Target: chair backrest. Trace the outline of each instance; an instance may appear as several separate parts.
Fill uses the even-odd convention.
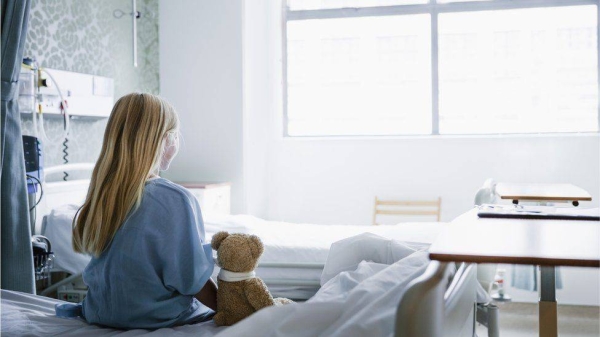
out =
[[[386,200],[380,200],[376,195],[375,199],[373,215],[373,225],[377,225],[377,215],[394,215],[417,216],[435,216],[438,222],[440,221],[441,215],[441,197],[438,197],[437,200],[422,201],[408,201]]]

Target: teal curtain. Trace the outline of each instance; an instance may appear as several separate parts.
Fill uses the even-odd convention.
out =
[[[0,183],[1,255],[1,288],[30,293],[35,293],[35,286],[27,194],[20,119],[17,100],[18,90],[18,82],[29,18],[30,0],[2,0],[1,25],[1,88],[0,161]]]

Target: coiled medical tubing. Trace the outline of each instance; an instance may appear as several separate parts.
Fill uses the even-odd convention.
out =
[[[50,72],[42,67],[34,67],[26,64],[22,64],[22,67],[34,71],[38,71],[38,78],[41,77],[41,73],[44,72],[50,79],[56,88],[61,101],[60,108],[63,114],[64,120],[64,132],[62,136],[56,139],[52,140],[49,138],[45,130],[43,112],[40,104],[38,104],[38,113],[33,112],[32,116],[33,122],[34,133],[37,137],[38,130],[45,142],[52,143],[60,142],[60,138],[65,140],[62,142],[63,148],[62,150],[63,154],[63,160],[65,164],[68,163],[68,137],[70,129],[70,118],[67,105],[59,85]],[[37,122],[36,114],[39,114],[40,122],[39,129]],[[67,181],[68,174],[65,170],[63,180]],[[38,87],[38,96],[39,94],[39,85]]]

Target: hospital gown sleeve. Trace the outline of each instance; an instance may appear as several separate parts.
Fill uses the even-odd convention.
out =
[[[195,199],[184,198],[183,202],[177,204],[182,207],[173,207],[169,215],[169,219],[164,219],[169,223],[164,237],[164,247],[159,247],[162,251],[161,257],[162,263],[163,280],[165,287],[176,291],[184,295],[194,295],[198,293],[210,277],[214,268],[214,262],[212,258],[212,251],[204,248],[204,229],[199,207]]]

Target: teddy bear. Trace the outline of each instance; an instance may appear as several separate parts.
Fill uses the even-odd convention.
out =
[[[217,326],[227,326],[232,325],[265,307],[293,303],[290,299],[282,298],[273,298],[263,281],[255,275],[254,270],[257,266],[260,257],[264,251],[264,247],[260,238],[255,235],[239,234],[235,233],[230,234],[224,230],[215,234],[212,238],[211,245],[213,249],[217,251],[217,265],[221,267],[218,277],[217,304],[216,314],[213,319]]]

